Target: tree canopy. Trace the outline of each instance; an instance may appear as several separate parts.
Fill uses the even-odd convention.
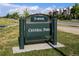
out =
[[[14,12],[11,14],[8,13],[5,17],[9,18],[18,19],[20,17],[19,12]],[[28,12],[26,8],[23,12],[22,16],[26,17],[27,16],[30,14]]]
[[[23,14],[25,17],[29,15],[28,11],[26,10],[28,9],[25,9]]]

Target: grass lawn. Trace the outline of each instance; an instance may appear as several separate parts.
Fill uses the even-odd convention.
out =
[[[5,55],[3,56],[8,55],[16,55],[14,56],[19,55],[23,56],[21,55],[25,56],[23,55],[28,56],[26,55],[31,56],[61,56],[63,55],[59,52],[60,50],[63,54],[68,55],[75,55],[73,56],[78,55],[79,55],[79,36],[77,35],[72,34],[58,31],[58,42],[59,42],[65,45],[67,47],[62,48],[58,48],[59,51],[56,50],[52,48],[53,49],[49,49],[36,51],[27,52],[14,54],[12,52],[12,47],[17,46],[18,46],[18,35],[19,31],[18,30],[18,26],[13,26],[15,27],[4,28],[0,29],[1,30],[0,35],[0,55]]]
[[[77,35],[72,34],[58,31],[58,32],[57,36],[58,35],[57,39],[58,37],[58,42],[59,42],[65,45],[67,47],[62,48],[58,48],[57,50],[53,48],[51,49],[42,50],[36,51],[27,52],[14,54],[12,52],[12,47],[17,46],[18,46],[18,36],[19,30],[18,32],[19,28],[18,30],[18,24],[17,26],[5,28],[0,28],[0,55],[4,56],[9,55],[9,56],[16,55],[14,56],[19,55],[23,56],[21,55],[25,56],[23,55],[28,56],[26,55],[31,56],[62,56],[64,54],[65,55],[69,55],[67,56],[71,55],[75,55],[73,56],[78,55],[79,55],[79,36]],[[0,18],[0,25],[6,25],[13,24],[17,23],[17,20],[12,20],[5,18]]]
[[[12,24],[17,23],[17,20],[14,20],[6,18],[0,18],[0,25],[8,25]]]

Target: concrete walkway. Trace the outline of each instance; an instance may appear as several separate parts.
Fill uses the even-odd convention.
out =
[[[26,52],[37,50],[42,50],[46,49],[57,48],[65,47],[66,46],[62,44],[58,42],[57,41],[57,45],[54,45],[49,42],[49,44],[47,43],[42,43],[32,44],[26,45],[25,44],[24,49],[19,49],[19,47],[14,47],[12,48],[13,52],[13,53],[17,53]]]
[[[62,26],[57,26],[57,30],[60,31],[66,32],[74,34],[79,35],[79,28],[74,27]]]
[[[62,21],[58,21],[57,24],[60,25],[70,26],[74,26],[79,27],[79,22],[68,22]]]
[[[19,25],[16,23],[17,24],[13,24],[6,27],[7,28]]]
[[[7,26],[3,25],[0,25],[0,28],[7,28],[19,25],[20,24],[14,23],[16,24],[5,25]]]

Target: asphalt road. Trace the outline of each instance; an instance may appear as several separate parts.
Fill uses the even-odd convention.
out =
[[[70,33],[74,34],[79,35],[79,23],[77,22],[67,22],[61,21],[56,24],[58,24],[57,29],[57,30]],[[64,25],[66,26],[63,26]],[[74,26],[76,27],[73,27]]]
[[[72,27],[62,26],[57,26],[57,30],[60,31],[66,32],[74,34],[79,35],[79,28]]]
[[[60,25],[72,26],[79,26],[79,22],[68,22],[62,21],[58,21],[57,24]]]

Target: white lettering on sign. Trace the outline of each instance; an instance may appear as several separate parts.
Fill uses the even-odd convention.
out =
[[[34,20],[44,20],[43,16],[42,18],[40,18],[34,17]]]
[[[28,32],[42,32],[42,29],[30,29],[32,28],[28,29]]]
[[[39,28],[33,29],[29,28],[28,31],[29,32],[41,32],[50,31],[50,29],[48,28],[43,28],[37,29]]]
[[[43,28],[43,31],[50,31],[50,29],[48,28]]]

